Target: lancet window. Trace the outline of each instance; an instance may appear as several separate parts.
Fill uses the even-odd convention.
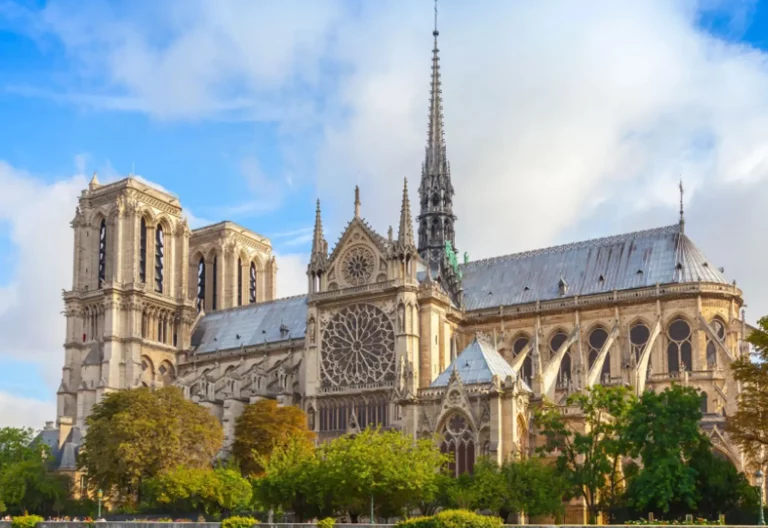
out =
[[[523,380],[529,385],[531,384],[533,373],[533,367],[532,354],[529,352],[523,362],[520,374]],[[517,357],[525,348],[528,344],[529,340],[527,336],[521,336],[516,339],[513,344],[513,351],[514,357]]]
[[[164,280],[164,234],[162,226],[158,225],[156,229],[155,252],[155,291],[161,293],[163,292]]]
[[[243,292],[243,284],[242,263],[242,259],[240,258],[238,259],[237,276],[237,300],[238,306],[242,306]]]
[[[388,427],[390,422],[387,399],[383,396],[349,401],[343,401],[329,400],[321,404],[319,412],[319,430],[323,432],[345,432],[350,425],[354,422],[361,431],[369,427]]]
[[[212,287],[213,285],[212,292],[212,310],[217,310],[217,292],[218,270],[218,265],[217,256],[215,255],[213,260]]]
[[[446,420],[441,432],[443,439],[440,448],[441,452],[448,455],[448,469],[451,474],[458,476],[464,473],[470,473],[474,470],[475,456],[475,435],[471,425],[463,414],[457,413],[453,413]]]
[[[630,332],[630,348],[636,364],[639,360],[641,355],[650,337],[650,329],[644,324],[638,322],[631,327]]]
[[[672,373],[686,371],[690,371],[692,367],[692,355],[691,332],[689,324],[682,319],[677,319],[669,325],[667,333],[669,340],[667,348],[668,372]]]
[[[199,312],[204,309],[205,295],[205,276],[206,272],[205,267],[205,262],[203,257],[201,257],[198,264],[197,281],[197,311]]]
[[[564,355],[561,362],[556,383],[557,388],[566,388],[570,383],[572,378],[571,361],[571,357],[570,350],[567,350]],[[564,332],[560,331],[555,333],[550,340],[550,360],[553,358],[563,344],[567,341],[568,337]]]
[[[251,262],[249,276],[249,303],[256,303],[256,267],[254,262]]]
[[[707,362],[707,366],[709,369],[713,369],[717,367],[717,342],[716,344],[708,334],[707,339],[706,354]],[[715,318],[711,323],[711,327],[717,338],[722,343],[724,343],[726,335],[725,325],[719,318]]]
[[[98,274],[98,288],[101,289],[105,280],[106,276],[107,245],[107,234],[106,219],[102,219],[101,221],[99,233]]]
[[[590,372],[608,338],[607,332],[602,328],[595,328],[590,334],[588,340],[588,346],[589,350],[588,357],[588,361]],[[611,367],[610,363],[611,359],[610,352],[608,352],[602,366],[600,378],[601,382],[605,383],[610,380]]]
[[[140,241],[139,264],[139,278],[141,282],[146,282],[146,269],[147,247],[147,228],[146,221],[143,217],[140,222]]]

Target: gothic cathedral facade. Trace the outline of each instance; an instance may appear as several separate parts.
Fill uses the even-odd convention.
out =
[[[363,219],[359,191],[355,189],[354,213],[335,248],[328,250],[318,201],[305,296],[275,298],[276,262],[268,239],[228,221],[190,231],[177,198],[131,177],[102,186],[95,177],[82,193],[74,220],[74,269],[72,289],[63,293],[67,323],[62,379],[58,394],[57,447],[73,456],[84,433],[90,408],[107,392],[138,387],[176,385],[192,400],[207,407],[223,422],[227,451],[233,439],[234,423],[246,404],[265,398],[302,407],[320,442],[371,426],[399,429],[417,438],[441,434],[442,449],[451,455],[455,474],[471,470],[478,457],[526,456],[533,450],[532,411],[544,398],[561,404],[569,394],[598,384],[632,386],[637,393],[681,383],[701,389],[702,424],[721,454],[743,469],[744,461],[723,430],[725,416],[736,410],[739,388],[730,375],[729,364],[746,351],[742,292],[686,237],[683,216],[673,225],[472,262],[459,256],[455,232],[454,195],[444,136],[437,31],[434,32],[427,148],[418,189],[419,215],[412,219],[408,188],[404,181],[397,233],[379,234]]]

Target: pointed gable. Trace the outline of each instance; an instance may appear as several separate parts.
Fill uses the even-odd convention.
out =
[[[475,338],[471,344],[461,352],[457,358],[431,383],[430,387],[448,387],[454,368],[463,385],[491,383],[494,375],[503,381],[508,377],[517,378],[517,374],[492,345]]]

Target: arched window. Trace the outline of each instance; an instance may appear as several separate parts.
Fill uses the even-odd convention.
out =
[[[590,372],[599,354],[608,339],[608,333],[602,328],[595,328],[590,334],[588,340],[589,353],[588,354],[588,363]],[[600,381],[603,382],[603,380],[609,379],[611,370],[610,365],[610,352],[608,352],[605,359],[601,370]]]
[[[439,193],[435,192],[432,197],[432,204],[435,208],[436,207],[440,206],[440,202],[441,202],[440,198]]]
[[[677,319],[668,326],[668,335],[669,341],[667,350],[668,364],[668,372],[672,373],[686,370],[690,371],[692,367],[692,357],[691,334],[690,327],[687,322],[681,319]]]
[[[702,415],[703,414],[707,414],[708,412],[708,396],[706,392],[702,391],[700,394],[701,402],[701,406],[700,406]]]
[[[570,351],[566,351],[562,359],[558,373],[556,384],[557,388],[566,388],[571,380],[571,358]],[[563,344],[567,341],[568,337],[564,332],[560,331],[552,336],[550,340],[550,360],[557,352]]]
[[[249,303],[256,303],[256,270],[255,263],[251,262],[250,268],[249,285]]]
[[[649,340],[650,336],[650,329],[642,323],[637,323],[630,328],[630,340],[631,352],[634,358],[636,364],[639,360],[641,354]]]
[[[237,284],[237,298],[238,306],[242,306],[242,294],[243,284],[242,279],[243,281],[242,270],[242,260],[240,257],[238,260]]]
[[[201,257],[198,264],[197,279],[197,311],[199,312],[204,309],[205,293],[205,262],[203,257]]]
[[[143,217],[140,222],[140,242],[139,265],[139,277],[141,282],[146,282],[146,268],[147,246],[147,230],[146,221]]]
[[[707,335],[707,344],[706,348],[707,366],[709,369],[713,369],[717,367],[717,344]],[[712,329],[720,342],[724,343],[726,335],[725,325],[719,318],[715,318],[711,324]]]
[[[523,380],[529,385],[531,384],[532,376],[532,368],[533,364],[531,356],[532,354],[529,352],[524,360],[520,374]],[[515,340],[512,347],[514,356],[515,357],[522,352],[529,343],[529,339],[525,336],[521,336]]]
[[[217,288],[218,272],[218,268],[217,255],[214,255],[213,263],[212,286],[212,310],[217,310]]]
[[[475,448],[474,433],[471,426],[463,414],[455,413],[448,417],[441,432],[443,437],[443,441],[440,448],[442,453],[448,454],[449,460],[448,466],[450,471],[453,475],[458,476],[464,473],[472,473],[474,468],[475,456]]]
[[[163,292],[163,288],[164,256],[164,235],[162,226],[158,225],[156,229],[155,252],[155,291],[161,293]]]
[[[98,271],[98,288],[101,289],[106,277],[106,267],[107,245],[107,234],[106,219],[102,219],[100,226],[99,236]]]

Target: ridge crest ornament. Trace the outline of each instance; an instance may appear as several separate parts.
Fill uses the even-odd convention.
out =
[[[377,384],[385,385],[394,384],[396,367],[394,350],[395,336],[393,324],[387,315],[379,308],[370,304],[356,304],[341,310],[331,318],[323,332],[322,358],[321,365],[324,372],[323,381],[323,388],[343,386],[348,387]]]
[[[344,255],[342,265],[342,273],[345,281],[349,284],[355,286],[361,285],[368,282],[373,274],[374,260],[374,256],[373,252],[363,245],[356,245],[349,249]]]

